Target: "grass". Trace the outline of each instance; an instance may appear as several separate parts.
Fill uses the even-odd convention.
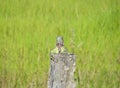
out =
[[[61,35],[63,36],[65,41],[65,45],[69,52],[74,52],[76,55],[76,63],[77,63],[75,75],[75,79],[77,88],[120,88],[120,29],[120,23],[119,19],[120,9],[119,0],[71,0],[52,0],[54,1],[46,0],[0,0],[0,88],[47,88],[47,84],[49,65],[50,61],[49,56],[50,50],[55,47],[56,36]]]

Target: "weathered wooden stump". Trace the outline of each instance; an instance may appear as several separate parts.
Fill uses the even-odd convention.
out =
[[[74,76],[75,66],[75,55],[66,53],[61,53],[57,54],[52,54],[51,57],[50,66],[49,77],[48,84],[48,88],[75,88]]]

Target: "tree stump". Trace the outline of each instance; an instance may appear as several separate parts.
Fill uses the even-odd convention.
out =
[[[48,88],[75,88],[74,76],[75,66],[76,65],[75,62],[75,55],[66,53],[59,53],[57,54],[51,54],[50,66],[49,77],[48,84]]]

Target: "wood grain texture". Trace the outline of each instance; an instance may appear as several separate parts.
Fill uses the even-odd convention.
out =
[[[62,53],[58,54],[53,54],[51,55],[50,68],[49,75],[48,84],[48,88],[75,88],[74,76],[75,66],[76,66],[75,61],[75,55],[66,53]]]

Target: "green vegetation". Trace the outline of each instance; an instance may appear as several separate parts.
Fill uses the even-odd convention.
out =
[[[63,36],[65,41],[65,45],[68,51],[76,53],[76,61],[77,65],[75,75],[75,80],[78,88],[120,88],[120,20],[119,22],[120,16],[120,0],[52,0],[54,1],[46,0],[0,0],[0,88],[30,88],[32,85],[32,88],[47,88],[47,83],[49,67],[50,60],[49,59],[49,51],[55,47],[56,36],[61,35]]]

